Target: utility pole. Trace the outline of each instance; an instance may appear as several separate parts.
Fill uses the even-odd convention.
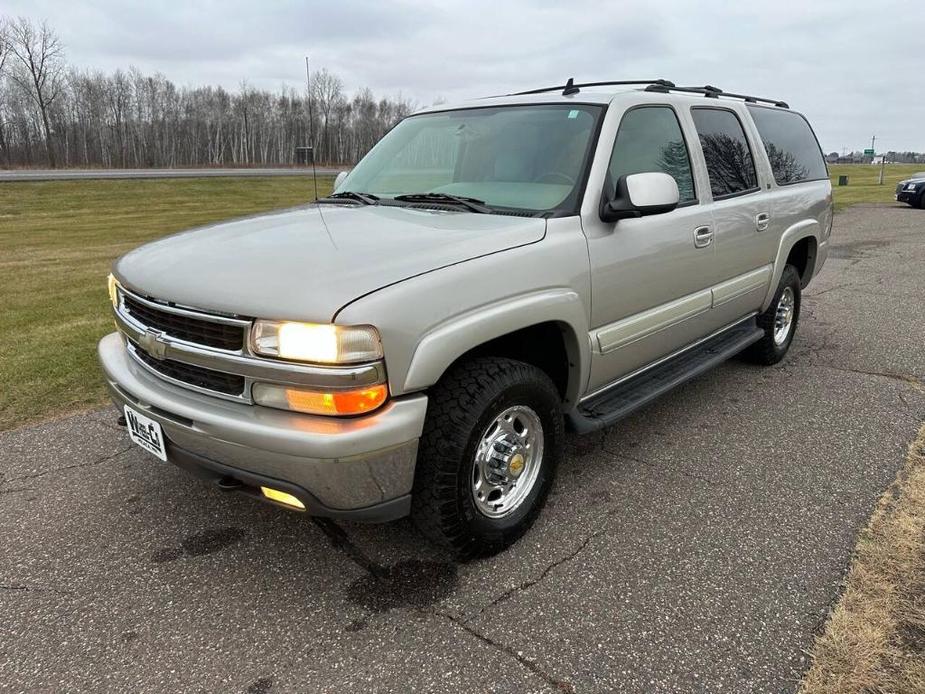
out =
[[[318,201],[317,173],[316,172],[314,142],[313,107],[313,102],[311,89],[309,65],[309,59],[306,55],[305,60],[306,76],[308,95],[309,123],[309,153],[311,157],[312,170],[315,198]]]

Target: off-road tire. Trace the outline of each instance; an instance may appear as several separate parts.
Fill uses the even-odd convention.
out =
[[[552,381],[543,371],[529,364],[506,358],[479,358],[454,366],[430,392],[427,415],[419,447],[412,501],[412,520],[426,537],[449,550],[460,560],[494,554],[508,547],[526,532],[539,514],[551,487],[562,452],[564,432],[560,396]],[[528,496],[508,516],[498,519],[488,517],[478,510],[472,498],[471,481],[476,449],[481,435],[492,420],[507,408],[517,404],[531,407],[542,421],[544,449],[538,476]]]
[[[789,349],[798,326],[801,306],[801,281],[799,273],[793,265],[786,265],[783,272],[777,289],[767,310],[756,318],[757,326],[765,331],[763,337],[745,350],[742,355],[748,362],[764,365],[772,365],[781,361]],[[788,286],[793,290],[795,300],[794,313],[788,336],[782,344],[778,345],[774,338],[776,312],[782,295]]]

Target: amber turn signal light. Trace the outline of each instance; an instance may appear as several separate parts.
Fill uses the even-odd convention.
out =
[[[277,385],[260,383],[254,385],[253,393],[254,401],[261,405],[311,414],[334,416],[342,416],[357,415],[371,412],[380,407],[388,399],[388,389],[385,383],[354,390],[320,391]]]

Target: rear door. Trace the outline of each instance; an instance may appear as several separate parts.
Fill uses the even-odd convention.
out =
[[[731,104],[727,106],[692,106],[691,113],[708,173],[712,203],[715,252],[713,275],[713,310],[710,317],[711,328],[718,329],[756,311],[761,305],[771,279],[774,243],[769,233],[771,214],[769,198],[763,189],[768,185],[765,168],[756,166],[755,145],[746,134],[744,114]]]
[[[749,105],[747,110],[751,117],[758,137],[766,153],[772,179],[767,193],[771,214],[769,229],[764,240],[770,243],[768,250],[774,257],[783,234],[794,228],[808,229],[816,228],[819,239],[824,241],[831,229],[832,215],[830,181],[822,151],[808,121],[801,114],[780,107]],[[809,260],[818,266],[823,258]],[[797,269],[813,272],[813,267]]]

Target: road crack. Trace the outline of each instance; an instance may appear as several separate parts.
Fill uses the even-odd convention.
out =
[[[518,585],[510,588],[503,592],[489,603],[480,609],[476,616],[481,615],[484,611],[501,603],[511,598],[514,594],[528,590],[541,582],[555,569],[575,559],[588,545],[592,540],[603,534],[604,530],[602,529],[589,535],[570,553],[546,566],[537,578],[525,580]],[[476,617],[466,620],[467,623]]]
[[[430,614],[445,618],[453,624],[478,640],[513,659],[524,668],[541,679],[556,691],[572,693],[576,690],[569,682],[559,679],[542,667],[534,660],[525,656],[511,647],[495,640],[451,614],[437,610],[430,610]]]
[[[7,478],[7,482],[35,479],[44,476],[69,470],[94,466],[110,461],[122,455],[132,449],[133,445],[128,445],[116,452],[95,460],[82,463],[78,463],[62,467],[31,474]]]
[[[822,364],[827,368],[848,373],[885,378],[905,383],[911,386],[919,392],[925,392],[925,381],[915,375],[886,371],[876,371],[859,369]]]
[[[39,593],[51,593],[59,595],[70,595],[70,591],[65,591],[39,586],[30,586],[19,584],[0,584],[0,590],[12,592]]]

